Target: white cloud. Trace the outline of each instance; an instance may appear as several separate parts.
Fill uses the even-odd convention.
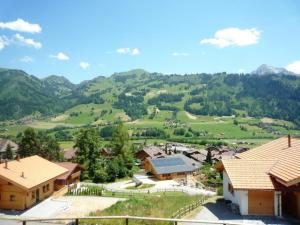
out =
[[[181,52],[174,52],[173,51],[172,56],[189,56],[190,54],[189,53]]]
[[[65,61],[66,61],[70,59],[69,56],[68,56],[64,53],[62,52],[60,52],[55,55],[49,55],[50,58],[54,58],[58,60]]]
[[[82,62],[79,63],[79,64],[82,69],[86,69],[90,67],[90,64],[87,62],[82,61]]]
[[[204,39],[199,42],[202,44],[209,44],[217,46],[221,48],[222,48],[234,45],[239,46],[245,46],[250,45],[257,44],[260,37],[261,32],[259,31],[255,28],[248,29],[230,28],[225,28],[227,29],[223,29],[216,32],[213,38]]]
[[[22,19],[17,19],[16,21],[8,22],[0,22],[0,28],[3,29],[9,29],[15,31],[21,32],[36,33],[40,33],[42,29],[41,28],[39,24],[31,24],[27,22]]]
[[[0,51],[3,49],[8,45],[9,45],[9,41],[7,37],[5,36],[0,36]]]
[[[286,69],[297,74],[300,74],[300,60],[298,61],[296,61],[290,64],[285,67]]]
[[[25,38],[19,34],[15,34],[14,37],[14,41],[23,45],[31,46],[38,49],[42,47],[42,44],[41,43],[34,40],[33,39]]]
[[[242,68],[238,70],[238,73],[243,74],[246,72],[245,69]]]
[[[139,55],[140,53],[139,49],[138,48],[134,48],[133,50],[132,48],[131,54],[134,55]]]
[[[30,63],[34,62],[34,59],[32,57],[28,56],[24,56],[24,57],[20,59],[20,61],[26,63]]]
[[[140,54],[140,50],[137,48],[132,48],[134,49],[128,48],[120,48],[115,51],[119,54],[127,54],[134,55],[138,55]]]

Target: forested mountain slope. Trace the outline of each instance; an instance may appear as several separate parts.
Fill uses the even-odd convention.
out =
[[[46,115],[63,112],[69,108],[81,104],[95,103],[105,110],[115,109],[124,112],[132,121],[143,116],[154,116],[156,110],[167,110],[175,112],[182,110],[198,115],[245,115],[257,117],[268,117],[288,120],[300,124],[300,77],[291,75],[271,74],[263,76],[252,74],[228,74],[224,73],[212,74],[165,75],[158,73],[149,73],[143,70],[139,69],[121,73],[116,73],[109,77],[100,77],[75,85],[62,77],[53,76],[42,80],[18,70],[8,70],[2,69],[0,73],[0,120],[16,119],[37,111]]]

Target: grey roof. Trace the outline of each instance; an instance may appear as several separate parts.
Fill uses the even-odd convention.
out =
[[[14,142],[10,140],[6,139],[0,139],[0,153],[1,153],[5,152],[8,144],[11,146],[13,152],[17,151],[18,149],[18,145]]]
[[[176,155],[166,156],[165,158],[161,158],[149,159],[150,162],[155,170],[157,174],[166,174],[184,172],[191,172],[196,170],[197,166],[194,162],[194,160],[192,160],[185,156],[181,154]]]

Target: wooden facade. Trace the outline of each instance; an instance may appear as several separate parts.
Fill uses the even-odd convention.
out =
[[[168,173],[158,174],[154,167],[153,166],[149,160],[151,159],[145,159],[147,160],[143,161],[143,166],[145,170],[146,171],[151,173],[159,180],[163,180],[180,179],[186,179],[188,175],[190,175],[194,172],[192,171],[184,172],[180,172]]]
[[[54,191],[54,180],[50,180],[35,187],[28,190],[20,187],[5,180],[0,178],[0,209],[5,209],[24,210],[32,206],[42,200],[43,200],[51,195]]]

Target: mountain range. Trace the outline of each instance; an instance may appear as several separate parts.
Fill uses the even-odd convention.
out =
[[[166,110],[175,112],[183,110],[196,115],[245,115],[260,117],[264,116],[292,121],[300,124],[300,77],[283,69],[263,65],[250,74],[228,74],[224,73],[210,74],[194,74],[178,75],[174,74],[168,75],[157,73],[150,73],[141,69],[133,70],[126,72],[116,73],[108,77],[100,76],[88,81],[75,85],[62,76],[53,75],[46,78],[40,79],[21,70],[9,69],[0,69],[0,120],[18,119],[36,112],[46,116],[65,112],[75,106],[94,103],[102,110],[109,110],[116,109],[125,114],[132,120],[151,115],[151,110],[154,106],[160,110]]]

